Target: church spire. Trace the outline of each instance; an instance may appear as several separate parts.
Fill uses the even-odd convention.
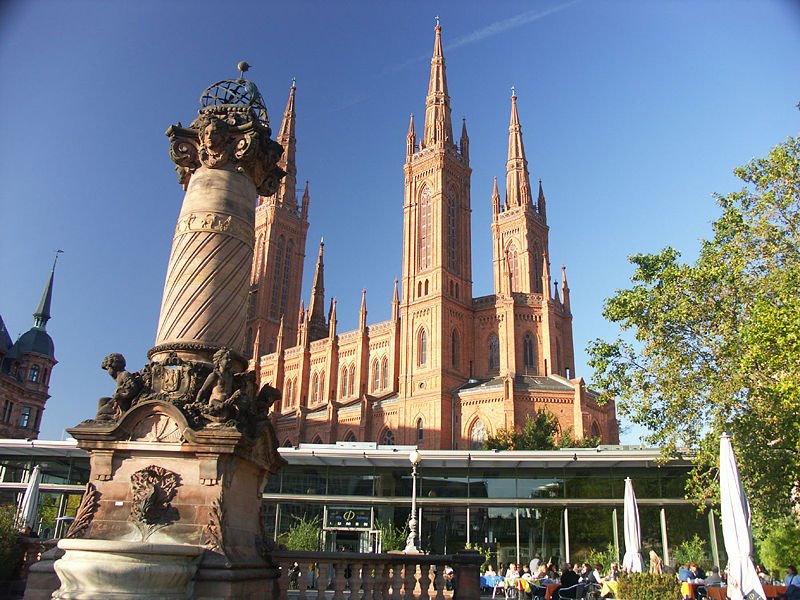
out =
[[[407,157],[411,157],[415,151],[416,143],[416,137],[414,121],[414,117],[413,112],[410,117],[409,127],[407,135]]]
[[[445,62],[442,49],[441,30],[437,16],[437,23],[435,27],[435,39],[432,59],[428,94],[426,100],[426,114],[425,118],[424,143],[425,148],[436,144],[445,144],[454,145],[453,138],[451,118],[450,99],[448,94],[445,69]]]
[[[506,207],[513,208],[527,205],[531,202],[529,177],[517,107],[517,99],[515,90],[512,86],[512,94],[511,98],[512,104],[509,131],[506,190]]]
[[[278,165],[287,173],[281,181],[277,197],[278,202],[293,208],[297,206],[296,189],[296,177],[297,173],[296,162],[296,147],[295,128],[296,124],[295,101],[296,82],[293,79],[277,140],[284,150]]]
[[[51,308],[54,274],[59,254],[63,252],[62,250],[57,250],[49,277],[45,287],[38,306],[34,314],[34,327],[45,330],[47,321],[51,318]]]
[[[320,244],[309,309],[309,332],[310,342],[325,337],[328,333],[325,319],[324,294],[324,262],[323,258],[324,248],[324,240],[320,240]]]

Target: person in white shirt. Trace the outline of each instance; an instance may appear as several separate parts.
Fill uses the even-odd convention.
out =
[[[788,587],[784,597],[790,600],[800,600],[800,576],[795,565],[791,565],[787,567],[787,572],[784,583]]]

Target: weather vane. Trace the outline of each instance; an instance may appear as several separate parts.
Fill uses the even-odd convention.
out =
[[[435,18],[436,22],[436,26],[439,27],[440,25],[440,17],[437,15]]]
[[[512,85],[511,87],[512,97],[516,97],[515,86]]]

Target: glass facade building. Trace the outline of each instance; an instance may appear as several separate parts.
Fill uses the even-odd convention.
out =
[[[725,563],[719,519],[711,508],[698,509],[684,498],[685,479],[691,466],[687,456],[664,460],[658,450],[617,446],[601,446],[594,449],[567,449],[543,452],[449,451],[421,450],[417,484],[418,542],[423,551],[438,554],[451,553],[470,545],[492,550],[495,562],[528,561],[536,554],[561,561],[584,561],[592,549],[604,550],[610,545],[620,556],[624,554],[623,523],[624,480],[631,477],[638,499],[644,556],[651,550],[668,559],[672,548],[696,535],[706,542],[709,562]],[[270,477],[263,493],[265,529],[278,542],[300,517],[320,519],[326,550],[374,551],[380,522],[404,529],[411,509],[412,471],[408,456],[415,447],[381,446],[372,443],[340,442],[335,445],[303,444],[295,448],[279,448],[288,465],[277,475]],[[35,464],[42,468],[39,533],[43,537],[62,536],[76,511],[89,476],[89,456],[72,442],[0,440],[0,504],[18,504]]]

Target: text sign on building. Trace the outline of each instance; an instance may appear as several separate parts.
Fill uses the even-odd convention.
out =
[[[326,529],[360,529],[369,530],[371,527],[371,508],[334,507],[326,507]]]

